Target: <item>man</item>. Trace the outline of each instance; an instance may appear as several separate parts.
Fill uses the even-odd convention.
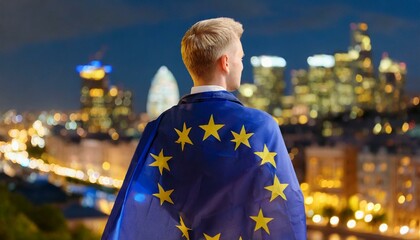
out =
[[[163,113],[158,119],[148,124],[134,156],[122,188],[118,196],[103,235],[103,239],[143,239],[147,240],[160,239],[228,239],[306,239],[306,226],[303,199],[296,176],[278,126],[271,116],[261,111],[245,107],[229,92],[238,89],[243,68],[242,59],[244,55],[240,39],[243,29],[241,24],[229,18],[216,18],[198,22],[188,30],[182,40],[181,47],[182,58],[194,82],[191,94],[182,98],[179,104]]]

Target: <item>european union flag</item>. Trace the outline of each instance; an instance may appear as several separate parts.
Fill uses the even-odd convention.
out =
[[[147,240],[196,239],[285,239],[306,239],[306,224],[303,200],[299,185],[279,128],[271,116],[261,111],[245,107],[230,93],[223,91],[218,91],[188,95],[181,99],[180,103],[162,114],[158,119],[148,124],[134,156],[101,239],[143,239]]]

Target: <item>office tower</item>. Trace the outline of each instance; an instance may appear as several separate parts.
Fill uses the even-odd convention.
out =
[[[107,66],[102,65],[100,61],[93,61],[86,65],[79,65],[76,69],[82,79],[81,98],[80,97],[81,105],[81,110],[83,125],[83,127],[91,133],[104,133],[108,131],[112,124],[111,116],[110,115],[112,110],[109,101],[108,86],[109,82],[108,75],[112,70],[111,66],[105,65]]]
[[[328,115],[331,111],[332,107],[332,94],[335,87],[335,78],[333,69],[335,65],[335,61],[333,56],[321,54],[308,57],[307,62],[309,66],[308,75],[308,83],[310,91],[314,96],[316,100],[311,106],[310,104],[310,109],[314,112],[313,114],[319,117],[324,117]]]
[[[161,113],[173,106],[177,104],[179,100],[179,93],[177,83],[173,75],[166,66],[161,66],[153,78],[149,91],[147,103],[147,112],[151,120],[158,117]]]
[[[388,54],[383,54],[379,67],[379,90],[377,93],[377,111],[387,113],[397,113],[402,111],[406,109],[404,86],[405,88],[406,68],[405,63],[396,62],[389,57]]]
[[[374,110],[375,106],[374,97],[375,93],[376,83],[372,59],[372,52],[371,41],[369,35],[367,31],[368,27],[366,23],[351,23],[351,45],[349,49],[350,57],[354,59],[352,63],[353,77],[355,85],[356,105],[358,108],[364,111],[369,111]]]
[[[253,69],[254,83],[257,88],[257,90],[254,94],[255,107],[269,113],[276,117],[281,115],[282,106],[281,99],[284,94],[285,84],[284,75],[284,71],[286,64],[286,62],[283,58],[274,56],[254,56],[250,58]]]
[[[290,95],[286,95],[281,97],[281,112],[279,112],[279,116],[277,117],[276,118],[279,125],[288,124],[290,123],[295,124],[299,123],[299,117],[294,115],[294,109],[295,97]]]
[[[334,72],[336,78],[336,82],[333,98],[332,113],[351,113],[352,109],[355,105],[355,91],[354,93],[355,85],[353,79],[352,63],[354,59],[346,52],[338,52],[334,54],[335,63]]]
[[[310,106],[313,106],[316,102],[316,97],[311,91],[308,81],[308,72],[302,68],[298,70],[293,70],[291,73],[291,80],[293,88],[294,103],[293,110],[293,116],[304,116],[313,118],[317,118],[317,112],[310,112]]]
[[[132,95],[131,91],[120,89],[114,86],[110,88],[109,94],[111,98],[113,108],[112,109],[112,126],[117,132],[122,133],[130,127],[133,112],[132,107]]]

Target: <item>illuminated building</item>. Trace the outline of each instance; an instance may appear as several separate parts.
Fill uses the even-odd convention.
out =
[[[147,103],[147,112],[149,116],[152,120],[157,118],[163,112],[173,106],[177,104],[179,100],[179,92],[178,88],[177,83],[173,75],[166,66],[161,66],[153,78],[149,91]]]
[[[379,68],[379,90],[377,93],[377,111],[380,112],[393,113],[397,113],[402,111],[406,109],[406,105],[404,97],[404,92],[406,73],[406,67],[405,63],[401,63],[394,61],[390,58],[389,58],[388,54],[384,54],[380,63]]]
[[[309,66],[308,75],[307,74],[309,88],[315,99],[315,101],[309,106],[311,111],[315,112],[318,117],[327,116],[331,111],[333,103],[333,96],[335,85],[335,78],[333,69],[335,65],[335,61],[332,55],[322,55],[316,55],[308,57],[307,61]]]
[[[81,98],[80,97],[83,127],[92,133],[106,133],[112,124],[111,115],[111,107],[109,101],[109,96],[108,92],[109,88],[108,86],[109,82],[108,75],[112,70],[111,66],[104,66],[98,61],[93,61],[87,65],[80,65],[76,69],[82,79]]]
[[[385,147],[381,147],[377,152],[372,152],[366,145],[363,150],[359,152],[358,161],[358,191],[361,199],[377,204],[380,204],[381,207],[388,210],[387,213],[389,219],[392,219],[394,214],[392,210],[393,209],[396,183],[395,166],[396,159],[395,155],[388,153]]]
[[[130,121],[133,113],[132,108],[132,95],[131,91],[125,91],[114,86],[110,88],[109,94],[111,97],[113,103],[112,116],[111,115],[112,121],[112,127],[118,132],[122,132],[130,127],[131,123]]]
[[[357,186],[356,181],[357,177],[357,173],[356,169],[357,165],[357,150],[350,146],[311,146],[305,149],[306,161],[307,169],[311,169],[306,174],[306,182],[309,186],[310,192],[313,194],[315,207],[331,206],[337,209],[344,208],[349,197],[357,193]]]
[[[309,106],[315,105],[316,98],[309,87],[307,71],[303,69],[298,70],[293,70],[291,73],[291,80],[293,87],[294,104],[293,109],[293,115],[296,116],[306,116],[306,117],[310,116],[310,111]],[[311,117],[316,118],[317,116],[312,113]]]
[[[396,183],[395,194],[392,200],[395,207],[395,214],[394,218],[396,226],[406,225],[411,228],[420,227],[420,188],[420,155],[402,154],[398,154],[395,159],[397,164],[395,169],[396,173]]]
[[[125,134],[124,132],[130,127],[132,115],[132,93],[128,91],[109,85],[109,79],[108,75],[112,70],[111,66],[104,66],[98,61],[93,61],[88,65],[82,65],[77,67],[77,71],[82,79],[81,98],[81,113],[82,127],[92,134],[101,133],[107,133],[113,140],[117,140],[120,134]]]
[[[253,101],[253,105],[257,108],[267,112],[272,115],[276,117],[281,116],[281,111],[282,105],[281,100],[284,93],[285,85],[284,74],[284,70],[286,65],[286,61],[282,57],[268,56],[254,56],[250,58],[253,69],[254,83],[258,90],[254,92]]]
[[[356,107],[364,111],[367,110],[375,110],[374,94],[375,96],[375,89],[377,86],[374,74],[374,71],[372,59],[372,52],[371,41],[367,31],[368,27],[366,23],[351,23],[351,45],[349,49],[349,56],[355,60],[352,63],[353,76],[355,87]]]
[[[355,85],[353,77],[352,63],[354,59],[346,52],[338,52],[334,54],[335,63],[334,72],[336,79],[336,84],[333,99],[332,112],[335,113],[350,112],[355,104]]]
[[[372,152],[367,146],[359,153],[358,162],[358,187],[360,200],[364,200],[379,206],[382,211],[386,213],[386,222],[391,225],[398,227],[406,225],[412,228],[418,228],[420,223],[420,192],[419,188],[420,184],[420,156],[402,151],[392,152],[381,146],[377,152]]]
[[[279,125],[292,123],[293,124],[297,124],[298,122],[298,117],[294,116],[293,114],[295,98],[294,96],[283,96],[282,95],[281,100],[282,105],[279,117],[275,117],[281,121],[279,121]]]

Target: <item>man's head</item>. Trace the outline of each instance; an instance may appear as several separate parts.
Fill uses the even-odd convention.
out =
[[[243,67],[242,62],[242,58],[244,54],[240,40],[243,32],[242,24],[230,18],[214,18],[200,21],[193,25],[185,34],[181,43],[181,52],[184,63],[194,81],[195,84],[214,84],[215,78],[219,78],[221,74],[226,88],[231,91],[235,90],[239,87],[241,75]]]

